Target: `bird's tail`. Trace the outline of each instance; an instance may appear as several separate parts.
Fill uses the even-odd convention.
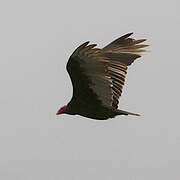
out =
[[[128,115],[141,116],[138,114],[129,112],[121,110],[116,109],[118,110],[116,111],[117,115]]]

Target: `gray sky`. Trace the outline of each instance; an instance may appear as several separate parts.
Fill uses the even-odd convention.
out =
[[[179,180],[180,176],[179,168],[180,164],[180,125],[179,110],[180,90],[179,79],[180,75],[179,68],[180,22],[179,1],[175,0],[169,1],[113,1],[87,1],[79,0],[73,1],[63,0],[59,1],[55,0],[36,0],[26,1],[0,0],[0,50],[0,82],[1,86],[0,107],[0,179],[7,180],[106,180],[114,179],[131,180]],[[139,59],[129,68],[128,74],[120,103],[120,109],[142,114],[141,117],[119,116],[112,120],[106,121],[94,121],[79,116],[55,115],[58,108],[68,103],[72,94],[72,86],[65,68],[68,58],[77,46],[88,40],[102,47],[111,41],[128,32],[134,32],[133,38],[147,38],[151,47],[148,48],[151,52]]]

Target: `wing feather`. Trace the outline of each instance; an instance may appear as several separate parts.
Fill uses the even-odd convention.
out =
[[[134,33],[129,33],[117,39],[106,46],[102,49],[104,52],[104,56],[109,58],[110,61],[108,69],[110,75],[113,81],[113,94],[114,94],[112,106],[116,108],[118,107],[119,99],[122,93],[123,86],[125,82],[125,77],[127,73],[128,66],[132,64],[134,60],[140,57],[147,51],[141,48],[144,48],[148,46],[148,45],[143,44],[139,44],[145,41],[147,40],[145,39],[136,40],[128,37]]]
[[[88,45],[89,41],[84,43],[77,48],[71,56],[67,64],[67,70],[71,78],[73,86],[73,97],[71,101],[78,101],[83,102],[91,106],[103,106],[117,108],[118,106],[120,95],[121,97],[123,87],[125,83],[125,79],[127,72],[128,66],[133,63],[135,59],[139,58],[147,50],[141,49],[149,46],[144,44],[139,44],[145,41],[145,39],[136,40],[128,37],[133,33],[129,33],[117,39],[106,46],[102,49],[96,48],[96,44]]]
[[[71,101],[72,102],[76,101],[83,102],[88,105],[91,106],[110,106],[112,105],[113,97],[113,93],[111,88],[112,84],[112,80],[110,76],[107,74],[106,69],[107,63],[109,62],[107,57],[102,56],[101,50],[97,48],[93,48],[95,47],[95,45],[91,45],[87,46],[88,44],[89,43],[85,43],[78,48],[77,48],[71,56],[68,62],[67,66],[67,70],[71,78],[73,86],[73,97]],[[89,96],[90,98],[86,97]]]

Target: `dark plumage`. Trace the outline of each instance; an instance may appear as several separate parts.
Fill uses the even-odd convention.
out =
[[[95,48],[96,44],[87,45],[90,43],[88,42],[84,43],[76,49],[70,57],[67,66],[67,70],[70,76],[72,82],[73,88],[73,96],[71,100],[67,106],[63,106],[57,113],[58,114],[64,113],[73,115],[77,114],[89,118],[103,120],[114,117],[117,115],[134,115],[139,116],[136,114],[117,109],[118,107],[119,99],[121,95],[128,67],[130,65],[134,62],[134,60],[140,57],[147,50],[141,49],[149,45],[140,44],[145,41],[145,39],[137,40],[128,37],[133,33],[129,33],[117,39],[106,46],[103,49]]]

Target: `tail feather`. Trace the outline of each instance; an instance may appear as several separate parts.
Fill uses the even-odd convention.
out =
[[[117,115],[129,115],[140,116],[140,114],[133,113],[121,110],[119,110],[117,109],[116,113],[117,111]]]

